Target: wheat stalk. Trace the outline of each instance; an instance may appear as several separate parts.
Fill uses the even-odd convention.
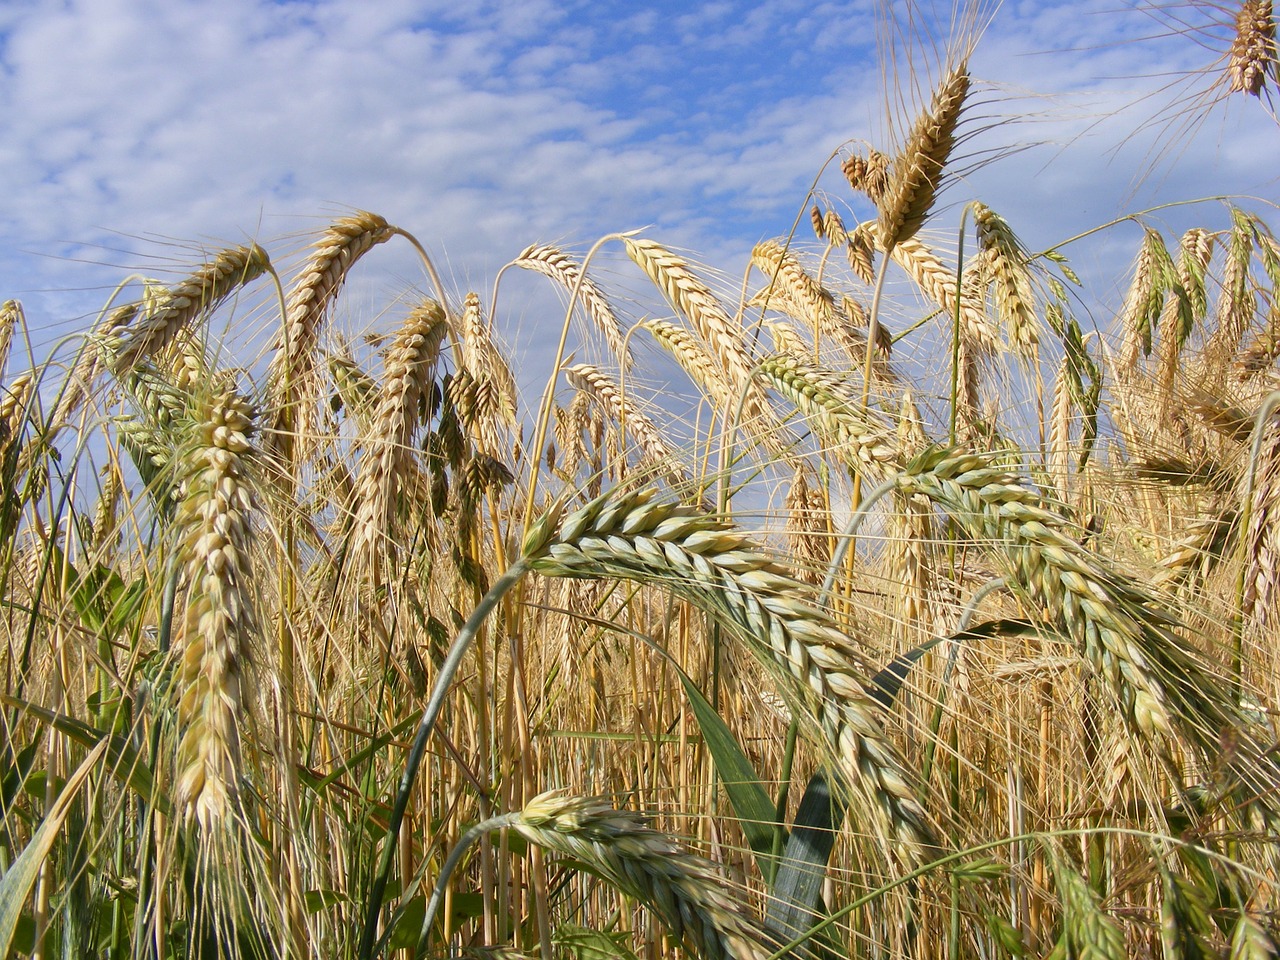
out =
[[[512,263],[517,266],[540,273],[555,280],[571,293],[575,291],[596,327],[604,336],[617,362],[624,371],[631,365],[631,357],[622,326],[604,294],[594,282],[573,259],[557,248],[549,245],[534,244],[524,249]]]
[[[744,909],[741,899],[731,893],[711,863],[695,855],[667,835],[650,827],[637,813],[615,809],[603,798],[571,797],[560,791],[549,791],[531,799],[509,824],[531,843],[566,856],[655,912],[675,942],[683,943],[704,960],[764,960],[771,954],[770,938],[758,920]]]
[[[197,427],[185,492],[178,514],[186,591],[186,608],[177,645],[181,660],[178,712],[181,729],[174,794],[185,815],[208,827],[224,817],[237,794],[241,716],[245,706],[241,683],[254,629],[253,598],[248,554],[252,544],[250,519],[254,506],[246,460],[253,450],[254,412],[247,401],[230,391],[211,401]]]
[[[877,204],[880,208],[879,231],[883,245],[889,249],[915,235],[923,223],[936,197],[942,172],[954,147],[956,128],[971,84],[966,63],[962,62],[951,69],[935,90],[929,108],[918,117],[901,150],[892,162],[882,200]]]
[[[769,659],[810,692],[821,730],[838,755],[843,774],[864,800],[863,808],[889,856],[916,863],[934,836],[895,749],[883,734],[863,684],[864,670],[851,640],[805,599],[814,593],[741,533],[692,507],[655,500],[653,491],[601,497],[560,520],[555,510],[529,529],[521,552],[530,568],[547,576],[613,578],[663,585],[719,618],[750,642],[753,652],[768,653]]]

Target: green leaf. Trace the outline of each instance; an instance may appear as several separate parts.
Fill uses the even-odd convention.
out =
[[[559,926],[553,935],[552,942],[554,946],[561,948],[576,960],[636,960],[636,956],[628,945],[632,935],[629,931],[603,932],[569,924]]]
[[[11,867],[0,879],[0,955],[8,956],[14,948],[20,922],[22,907],[30,893],[45,859],[55,843],[80,788],[106,751],[106,743],[99,743],[86,757],[69,779],[38,829]]]
[[[412,898],[402,907],[387,941],[387,950],[412,949],[416,947],[425,912],[426,898],[421,895]]]
[[[109,768],[112,774],[131,788],[145,801],[165,813],[169,812],[168,798],[156,791],[152,774],[135,747],[124,737],[111,735],[79,720],[26,701],[0,694],[0,701],[34,717],[53,727],[64,735],[89,748],[102,747],[110,761]]]
[[[764,876],[771,877],[774,871],[773,849],[775,837],[781,832],[785,837],[785,827],[778,822],[775,804],[765,791],[757,773],[723,720],[684,671],[672,663],[684,687],[693,712],[740,825]]]
[[[820,899],[827,866],[839,827],[844,819],[847,804],[842,798],[844,791],[839,786],[832,792],[825,777],[820,771],[812,777],[802,798],[768,901],[765,928],[776,936],[779,945],[793,941],[813,927],[826,914]],[[812,947],[800,946],[792,954],[801,958],[820,955]]]

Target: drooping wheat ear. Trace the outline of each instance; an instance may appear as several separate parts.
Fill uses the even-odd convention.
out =
[[[110,551],[117,537],[118,515],[123,488],[123,479],[120,471],[114,463],[107,463],[100,473],[101,483],[91,522],[91,541],[94,548],[100,551]]]
[[[1129,288],[1120,317],[1123,344],[1121,349],[1120,368],[1123,373],[1133,371],[1141,357],[1149,356],[1152,349],[1153,334],[1157,331],[1158,321],[1167,295],[1173,284],[1177,282],[1176,269],[1160,234],[1148,228],[1134,264]]]
[[[287,299],[282,327],[269,370],[272,418],[268,443],[273,454],[286,460],[292,456],[295,434],[304,427],[302,405],[311,383],[320,328],[328,310],[353,265],[371,248],[388,240],[395,234],[395,228],[377,214],[361,211],[334,221],[314,244],[310,255],[295,279]]]
[[[1049,847],[1052,869],[1062,906],[1062,930],[1059,942],[1052,954],[1067,957],[1091,958],[1091,960],[1125,960],[1131,955],[1127,948],[1123,930],[1115,920],[1102,910],[1097,894],[1061,853]]]
[[[693,381],[711,400],[718,409],[726,409],[736,401],[737,395],[730,387],[721,369],[711,356],[705,344],[686,328],[664,320],[646,319],[641,324],[672,356]]]
[[[841,168],[852,188],[864,194],[878,207],[882,204],[887,187],[890,162],[888,157],[872,148],[866,157],[854,153],[843,162]]]
[[[628,398],[622,395],[616,383],[606,374],[590,364],[577,364],[566,369],[566,378],[572,386],[596,401],[608,418],[618,425],[624,436],[629,433],[638,443],[641,453],[641,464],[658,475],[665,476],[677,491],[684,491],[689,485],[688,477],[664,439],[661,430]]]
[[[11,453],[18,449],[18,442],[29,414],[29,410],[35,387],[35,378],[32,372],[24,372],[0,389],[0,462],[5,462]]]
[[[732,389],[746,391],[744,414],[749,421],[763,416],[766,408],[763,398],[751,382],[752,361],[742,342],[741,331],[706,285],[693,274],[685,260],[651,240],[626,238],[624,242],[628,255],[664,293],[670,303],[688,319],[696,332],[710,347],[725,373]]]
[[[1280,423],[1273,417],[1264,427],[1257,462],[1253,464],[1253,495],[1244,554],[1246,566],[1243,614],[1254,618],[1261,627],[1275,622],[1277,601],[1280,597]]]
[[[1276,27],[1271,0],[1244,0],[1235,18],[1235,33],[1228,56],[1229,91],[1242,92],[1259,97],[1267,82],[1268,72],[1275,73],[1277,69]]]
[[[1033,360],[1039,340],[1038,323],[1027,264],[1028,255],[1006,221],[984,204],[975,202],[973,209],[980,245],[987,255],[986,262],[994,288],[997,311],[1014,351],[1024,359]]]
[[[1221,277],[1221,288],[1214,312],[1215,328],[1205,349],[1206,356],[1223,367],[1234,357],[1247,330],[1254,320],[1257,309],[1257,296],[1250,279],[1250,264],[1257,235],[1254,222],[1248,213],[1232,208],[1233,225],[1227,247],[1227,254]]]
[[[419,401],[432,382],[441,344],[448,329],[444,307],[433,300],[426,300],[411,311],[402,324],[387,354],[385,377],[377,398],[371,427],[367,433],[366,449],[357,478],[355,495],[356,511],[352,537],[352,555],[360,563],[356,568],[368,573],[375,585],[380,583],[381,563],[396,515],[397,495],[413,457],[412,440],[419,423]]]
[[[830,247],[844,247],[848,241],[848,234],[843,220],[835,209],[822,210],[819,206],[815,205],[811,209],[811,221],[817,238],[826,241]]]
[[[251,282],[270,269],[270,259],[264,248],[255,243],[225,249],[179,284],[165,291],[155,299],[130,328],[130,333],[119,346],[113,365],[116,371],[125,371],[159,351],[201,314],[208,313],[238,288]]]
[[[371,412],[377,399],[377,386],[373,378],[360,367],[351,356],[349,348],[346,344],[342,344],[337,352],[330,353],[327,358],[329,373],[338,393],[338,398],[350,414],[355,416],[363,421]]]
[[[873,480],[883,479],[886,471],[895,469],[902,461],[892,428],[879,420],[874,412],[865,408],[835,372],[790,355],[778,355],[760,364],[759,373],[763,380],[791,401],[810,422],[835,453],[856,471],[864,472]]]
[[[691,507],[655,500],[653,490],[623,495],[609,494],[558,520],[554,512],[531,528],[522,549],[531,569],[550,576],[614,578],[663,586],[711,614],[747,642],[752,653],[785,672],[812,695],[812,706],[823,734],[836,753],[851,789],[862,799],[854,813],[883,842],[887,857],[916,863],[934,836],[895,749],[883,734],[864,686],[866,671],[852,641],[810,602],[816,593],[732,526]]]
[[[926,246],[915,239],[899,241],[892,249],[891,256],[926,296],[941,308],[947,317],[954,316],[956,305],[956,271],[946,265]],[[990,356],[997,350],[999,342],[996,332],[986,318],[976,284],[962,286],[960,301],[961,337],[969,342],[971,351],[979,356]],[[880,251],[886,249],[881,241],[882,234],[877,225],[867,224],[868,237]]]
[[[1176,632],[1180,625],[1145,586],[1106,565],[1069,535],[1070,524],[1017,476],[985,455],[934,450],[918,458],[899,477],[900,488],[935,501],[971,539],[1000,551],[1009,569],[1007,578],[1027,593],[1029,609],[1047,611],[1113,697],[1131,730],[1151,740],[1178,734],[1211,766],[1220,751],[1223,732],[1249,727],[1211,666]],[[1245,761],[1256,764],[1260,751]]]
[[[208,828],[224,817],[237,794],[240,732],[245,701],[241,688],[255,630],[254,602],[248,556],[252,543],[251,519],[254,503],[248,463],[252,453],[255,413],[248,402],[231,390],[211,400],[196,427],[184,497],[178,513],[186,600],[185,613],[176,645],[181,657],[178,712],[181,734],[176,761],[175,798],[186,817]]]
[[[943,169],[954,149],[956,128],[970,87],[970,78],[964,61],[948,72],[934,92],[929,108],[918,117],[901,150],[892,162],[880,210],[879,224],[882,241],[886,249],[913,237],[925,220],[937,194]]]
[[[798,357],[812,356],[812,348],[803,338],[794,326],[786,321],[765,319],[761,324],[769,334],[773,344],[775,353],[786,354]]]
[[[796,318],[806,323],[819,336],[831,330],[834,314],[834,300],[832,294],[806,272],[797,257],[777,241],[769,240],[758,244],[752,249],[751,262],[786,299],[800,308]]]
[[[846,249],[849,266],[866,285],[874,282],[875,224],[869,221],[860,224],[849,234]]]
[[[3,383],[4,375],[8,360],[15,328],[25,328],[22,305],[19,301],[11,299],[0,304],[0,383]]]
[[[473,440],[487,456],[498,457],[502,450],[502,430],[516,427],[517,407],[517,386],[510,367],[494,342],[477,294],[469,292],[465,297],[461,323],[465,367],[470,372],[474,385],[474,417],[467,427],[473,431]]]
[[[1180,241],[1177,274],[1195,317],[1199,319],[1204,318],[1208,308],[1205,279],[1206,273],[1214,251],[1215,235],[1201,228],[1191,228],[1184,233]]]
[[[787,513],[787,536],[796,560],[797,576],[809,584],[820,584],[831,559],[831,539],[829,535],[829,508],[821,490],[813,486],[810,480],[811,468],[802,462],[797,468],[784,502]]]
[[[1195,575],[1203,578],[1207,573],[1211,563],[1223,556],[1238,520],[1238,510],[1230,508],[1192,521],[1186,525],[1186,532],[1158,562],[1154,582],[1160,585],[1176,586]]]
[[[669,836],[652,828],[636,813],[614,809],[606,799],[572,797],[556,790],[534,797],[513,820],[512,827],[533,844],[568,857],[626,895],[633,897],[655,913],[675,942],[682,943],[703,960],[764,960],[771,952],[771,939],[759,921],[745,910],[741,896],[730,891],[712,863],[692,853]]]
[[[632,360],[626,341],[624,328],[601,290],[573,259],[556,247],[540,244],[533,244],[525,249],[512,263],[517,266],[540,273],[555,280],[571,294],[576,289],[589,317],[604,337],[621,369],[628,370]]]

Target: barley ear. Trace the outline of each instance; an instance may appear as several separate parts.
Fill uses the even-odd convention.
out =
[[[935,200],[943,170],[955,145],[955,132],[970,86],[970,79],[966,63],[962,62],[951,70],[935,90],[929,108],[918,117],[901,150],[892,163],[879,217],[881,241],[886,249],[913,237],[922,225]]]
[[[745,911],[740,896],[730,891],[710,862],[689,852],[669,836],[650,827],[638,814],[615,809],[605,799],[571,797],[553,790],[531,799],[510,825],[529,842],[569,858],[654,912],[675,942],[683,943],[704,960],[764,960],[771,954],[770,939],[757,918]]]

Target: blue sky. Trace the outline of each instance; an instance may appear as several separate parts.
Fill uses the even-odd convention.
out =
[[[173,0],[10,0],[0,7],[0,184],[0,297],[23,300],[40,355],[56,335],[81,327],[130,268],[164,277],[199,260],[202,250],[255,237],[281,256],[300,250],[300,237],[350,208],[373,209],[422,239],[458,290],[486,289],[498,267],[534,241],[558,242],[581,251],[606,232],[638,227],[733,277],[759,239],[787,233],[822,163],[852,138],[886,145],[914,106],[911,76],[896,77],[906,108],[886,107],[895,77],[878,60],[876,2],[604,2],[380,0],[376,3]],[[1221,53],[1184,37],[1130,42],[1169,31],[1168,17],[1122,0],[1012,0],[993,13],[970,64],[984,84],[974,99],[964,151],[972,157],[1031,143],[1039,145],[978,168],[962,160],[935,222],[953,235],[962,202],[977,196],[1005,215],[1033,249],[1148,204],[1226,191],[1275,199],[1276,125],[1257,104],[1237,95],[1191,135],[1155,140],[1139,127],[1162,109],[1169,95],[1140,99],[1189,71],[1192,94],[1209,83],[1193,75]],[[1109,282],[1131,257],[1140,231],[1131,226],[1080,250],[1080,268]],[[388,293],[421,276],[408,252],[387,246],[363,277]],[[834,163],[820,184],[834,202],[852,202]],[[1216,211],[1163,217],[1170,228],[1225,219]],[[938,44],[925,39],[916,63],[937,59]],[[1175,153],[1153,168],[1150,153],[1164,145]],[[1206,12],[1178,8],[1201,23]]]

